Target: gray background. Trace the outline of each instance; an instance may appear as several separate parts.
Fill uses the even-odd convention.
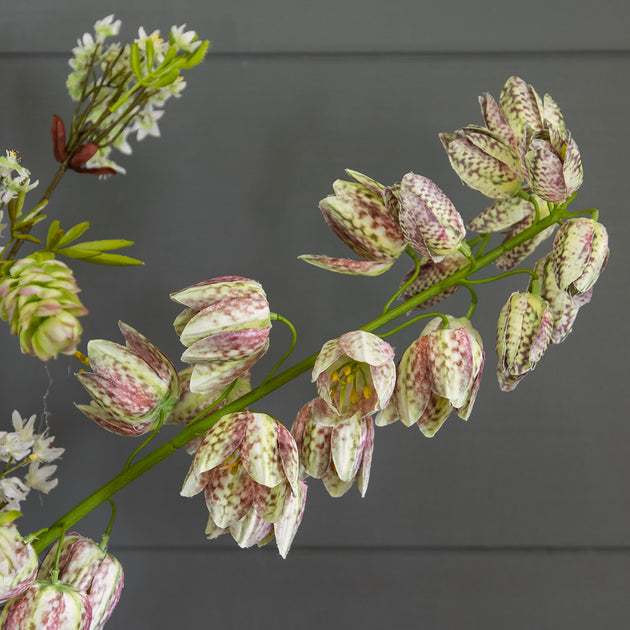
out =
[[[573,208],[598,207],[611,239],[610,263],[566,343],[550,348],[537,369],[510,394],[500,392],[495,378],[494,335],[497,313],[509,293],[525,283],[505,281],[481,290],[475,323],[485,339],[488,365],[474,411],[467,424],[452,416],[432,441],[399,424],[378,431],[370,487],[365,500],[354,489],[341,500],[330,500],[319,482],[311,479],[306,514],[287,561],[280,560],[273,546],[241,552],[228,537],[207,543],[203,534],[207,513],[201,498],[183,499],[178,494],[190,458],[180,452],[117,496],[118,514],[110,549],[124,562],[127,586],[108,628],[224,627],[300,628],[609,628],[627,625],[630,570],[628,425],[627,291],[627,130],[629,53],[625,1],[504,3],[497,0],[424,2],[363,0],[179,2],[85,2],[37,0],[4,11],[0,27],[1,125],[4,145],[21,151],[25,164],[44,187],[55,171],[49,132],[53,112],[68,120],[72,107],[64,87],[70,48],[95,20],[113,11],[123,22],[123,37],[132,37],[139,23],[149,30],[185,23],[216,43],[206,62],[191,72],[183,99],[171,102],[161,123],[162,137],[134,144],[134,155],[119,160],[129,173],[103,182],[69,173],[55,194],[49,212],[67,226],[89,218],[92,238],[125,237],[138,243],[129,253],[146,261],[144,268],[122,269],[73,264],[89,311],[83,337],[119,340],[118,318],[141,330],[176,360],[182,350],[170,325],[179,308],[168,300],[169,292],[213,276],[238,273],[262,281],[274,310],[293,320],[300,334],[296,360],[317,350],[321,343],[375,317],[407,268],[405,261],[375,280],[338,276],[295,261],[300,253],[348,254],[323,221],[316,205],[347,166],[388,184],[412,169],[436,180],[468,220],[488,203],[481,195],[462,186],[444,155],[436,134],[480,121],[476,96],[488,91],[497,96],[507,76],[517,74],[557,99],[582,152],[586,179]],[[26,532],[47,525],[117,472],[137,443],[103,432],[71,406],[88,398],[72,375],[78,362],[63,357],[46,365],[20,354],[15,338],[2,337],[1,414],[8,429],[11,409],[47,415],[58,445],[67,449],[59,470],[60,486],[41,501],[31,498],[21,525]],[[291,423],[299,407],[315,394],[305,376],[256,406]],[[287,331],[275,326],[269,356],[255,374],[261,379],[289,343]],[[83,533],[98,539],[110,515],[104,505],[76,527]],[[443,308],[456,315],[466,311],[467,295],[453,297]],[[417,328],[393,339],[400,353],[419,332]]]

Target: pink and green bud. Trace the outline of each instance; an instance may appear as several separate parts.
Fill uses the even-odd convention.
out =
[[[514,143],[516,147],[520,147],[525,138],[528,131],[532,132],[541,131],[544,126],[544,109],[543,104],[535,89],[520,78],[512,75],[506,82],[502,90],[499,101],[499,106],[504,118],[510,127],[514,135]]]
[[[450,200],[437,185],[428,178],[413,173],[409,173],[402,178],[400,194],[400,225],[406,241],[418,252],[436,262],[457,250],[465,238],[466,231],[461,217]]]
[[[111,615],[120,597],[124,581],[123,569],[119,561],[93,541],[73,532],[64,538],[59,560],[59,569],[58,580],[63,584],[74,588],[86,595],[91,605],[92,615],[89,630],[101,630]],[[46,555],[38,573],[38,580],[43,581],[49,580],[53,571],[59,543],[57,542]]]
[[[321,479],[331,497],[339,497],[345,494],[356,481],[360,494],[364,497],[368,487],[374,440],[374,424],[370,417],[361,417],[360,412],[335,426],[326,426],[317,422],[317,408],[327,406],[320,397],[309,402],[300,410],[291,430],[296,442],[300,457],[300,462],[306,475]]]
[[[328,416],[330,424],[338,424],[358,413],[362,417],[384,408],[387,404],[395,386],[396,370],[393,360],[394,350],[389,344],[373,334],[363,331],[351,331],[336,339],[327,341],[322,348],[315,362],[312,374],[312,382],[316,381],[319,395],[333,413]]]
[[[535,294],[514,292],[501,310],[498,321],[496,347],[498,359],[497,374],[500,388],[504,391],[512,391],[529,372],[533,370],[547,348],[551,340],[553,325],[553,314],[547,301]]]
[[[119,322],[119,327],[126,341],[126,347],[107,340],[91,340],[88,344],[88,355],[92,373],[82,372],[75,375],[93,399],[89,405],[76,405],[85,415],[107,430],[120,435],[138,436],[155,429],[170,413],[179,399],[180,388],[177,371],[168,358],[144,336],[123,322]]]
[[[5,606],[0,617],[0,629],[5,630],[90,630],[92,614],[90,602],[86,594],[61,583],[54,584],[36,581],[21,595],[9,601]]]
[[[18,516],[20,512],[5,512],[0,518],[4,522],[0,522],[0,604],[21,594],[31,585],[37,573],[38,560],[37,555],[30,544],[25,543],[16,526],[7,519]]]
[[[575,218],[567,221],[560,227],[554,241],[552,253],[553,268],[557,286],[571,296],[586,294],[596,282],[606,264],[609,252],[608,245],[608,235],[605,227],[600,223],[592,219],[584,218]]]
[[[407,427],[415,423],[425,437],[433,437],[454,409],[461,419],[467,420],[471,413],[481,379],[485,357],[480,336],[467,319],[448,316],[449,328],[444,328],[443,318],[432,319],[420,336],[405,352],[398,366],[396,388],[389,405],[376,419],[377,426],[384,426],[400,419]]]
[[[590,301],[592,294],[592,289],[572,297],[565,291],[561,290],[556,283],[553,267],[552,254],[549,254],[536,263],[534,270],[539,278],[539,291],[542,298],[547,301],[553,316],[553,326],[551,336],[551,342],[555,344],[563,342],[571,331],[579,310],[582,306]],[[530,291],[532,286],[530,282]]]
[[[333,230],[362,260],[342,259],[319,255],[303,255],[298,258],[322,268],[340,273],[371,276],[380,274],[388,270],[403,252],[406,244],[397,220],[396,209],[397,201],[391,190],[372,179],[358,172],[347,170],[347,173],[355,182],[336,180],[333,184],[334,195],[330,195],[321,201],[319,206],[325,220]]]
[[[484,95],[479,97],[479,102],[484,123],[489,131],[496,137],[500,138],[507,146],[517,147],[514,133],[494,98],[488,92]]]
[[[246,372],[264,355],[268,348],[271,323],[269,306],[262,286],[256,281],[236,276],[224,276],[208,280],[171,294],[171,299],[187,307],[175,320],[174,327],[186,349],[181,358],[194,366],[189,389],[195,393],[206,394],[220,390]]]
[[[19,337],[22,353],[29,354],[45,361],[60,354],[72,354],[76,351],[81,335],[82,329],[77,317],[87,314],[87,309],[82,305],[78,297],[79,289],[70,269],[63,262],[36,255],[16,261],[11,266],[7,274],[0,282],[0,317],[10,323],[11,333]]]
[[[450,134],[440,134],[440,138],[449,158],[452,167],[465,184],[491,198],[504,199],[513,196],[519,189],[523,180],[520,158],[514,148],[505,143],[502,137],[482,127],[469,126]]]

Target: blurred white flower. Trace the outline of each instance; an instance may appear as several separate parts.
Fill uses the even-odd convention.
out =
[[[42,492],[47,493],[58,484],[58,479],[48,479],[56,471],[57,467],[56,465],[49,465],[39,468],[39,461],[34,461],[29,465],[29,469],[25,477],[25,482],[28,487]]]

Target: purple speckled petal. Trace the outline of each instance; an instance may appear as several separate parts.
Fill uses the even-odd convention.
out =
[[[222,528],[227,528],[245,516],[253,504],[254,488],[253,483],[243,465],[237,464],[230,468],[217,467],[210,471],[205,477],[207,481],[204,490],[205,501],[210,515],[216,526]]]
[[[12,523],[5,523],[0,526],[0,603],[18,596],[28,588],[34,580],[37,573],[37,555],[30,544],[25,544],[16,526]]]
[[[397,381],[395,393],[397,406],[401,421],[407,426],[417,422],[424,412],[430,400],[431,394],[431,384],[426,357],[427,336],[419,338],[411,344],[404,354],[399,364]]]
[[[583,169],[579,150],[573,138],[569,135],[566,146],[564,158],[563,174],[567,189],[567,195],[569,196],[579,189],[583,182]]]
[[[362,363],[366,363],[371,366],[381,366],[392,360],[394,356],[394,351],[390,344],[373,334],[365,331],[351,331],[341,336],[338,341],[340,347],[347,356],[354,360]]]
[[[237,276],[224,276],[202,282],[173,293],[170,296],[172,300],[197,311],[203,310],[212,304],[231,298],[249,297],[253,292],[265,296],[262,286],[256,281]]]
[[[511,270],[537,249],[539,245],[552,235],[557,225],[553,225],[539,233],[534,237],[515,247],[498,257],[495,261],[497,268],[503,271]],[[533,224],[534,215],[530,215],[515,225],[505,233],[505,237],[504,241],[509,239],[523,231]],[[546,209],[547,205],[543,203],[540,209]],[[548,212],[541,211],[541,215],[547,216]]]
[[[310,264],[326,270],[349,275],[376,276],[381,274],[390,269],[396,260],[395,258],[378,261],[358,261],[350,259],[334,258],[324,255],[301,255],[298,258]]]
[[[302,417],[305,421],[300,448],[300,459],[307,475],[317,478],[321,478],[329,467],[331,459],[330,443],[333,427],[314,423],[313,418],[315,404],[322,399],[316,399],[306,404],[302,409],[298,417]],[[320,405],[328,410],[328,405]]]
[[[344,350],[342,349],[338,339],[331,340],[328,340],[322,347],[317,357],[312,371],[311,380],[312,382],[316,381],[319,375],[330,367],[334,363],[340,359],[344,354]]]
[[[354,481],[345,482],[338,477],[335,472],[332,465],[322,477],[322,481],[329,495],[334,498],[338,498],[346,494],[353,485]]]
[[[533,191],[544,200],[559,203],[567,198],[567,188],[564,177],[564,170],[562,161],[546,139],[534,137],[531,141],[524,157]]]
[[[396,369],[393,360],[381,366],[374,366],[370,367],[370,371],[374,389],[376,396],[376,403],[368,413],[370,413],[375,410],[380,410],[386,407],[394,391],[396,380]]]
[[[202,490],[206,483],[200,485],[203,480],[199,477],[204,473],[220,465],[242,444],[246,431],[249,415],[247,411],[223,416],[216,423],[205,435],[194,457],[180,493],[183,496],[193,496]]]
[[[434,436],[449,416],[453,408],[450,402],[446,399],[432,394],[429,402],[424,412],[417,423],[418,428],[425,437],[430,438]]]
[[[158,414],[152,414],[145,418],[119,418],[111,414],[92,401],[89,405],[74,404],[82,413],[105,429],[113,433],[124,436],[137,436],[145,434],[152,429],[158,419]]]
[[[543,111],[544,127],[556,129],[561,136],[566,137],[567,133],[566,125],[563,116],[559,107],[552,97],[548,94],[545,94],[543,100]]]
[[[382,427],[393,423],[400,419],[400,415],[398,410],[396,390],[395,390],[386,408],[382,410],[376,415],[375,422],[376,426]]]
[[[241,548],[247,548],[262,541],[269,533],[272,529],[272,524],[259,517],[253,507],[243,518],[229,528],[234,539]]]
[[[485,355],[479,346],[475,346],[475,354],[480,353],[480,359],[478,364],[477,373],[472,386],[469,388],[468,393],[461,406],[456,408],[457,413],[459,417],[466,421],[470,416],[480,385],[485,361]]]
[[[278,522],[282,517],[286,508],[287,503],[293,492],[288,483],[283,482],[272,488],[252,482],[253,490],[254,508],[260,517],[269,522],[274,523]],[[299,485],[296,493],[299,492]]]
[[[360,468],[356,476],[357,486],[362,497],[366,494],[369,482],[374,443],[374,424],[371,418],[369,417],[362,420],[366,426],[366,435],[363,450],[363,455]]]
[[[280,554],[284,559],[287,556],[302,519],[305,508],[307,493],[307,486],[303,481],[299,481],[299,492],[295,495],[290,495],[285,507],[285,511],[282,517],[273,527],[277,546]]]
[[[349,169],[345,169],[346,174],[353,179],[353,180],[367,189],[376,197],[381,197],[384,190],[385,186],[373,179],[359,172]]]
[[[516,196],[508,199],[498,200],[488,207],[467,223],[468,229],[481,233],[504,231],[534,213],[534,207],[530,202],[520,197]]]
[[[206,536],[209,540],[213,540],[217,538],[221,535],[228,532],[230,528],[221,528],[216,525],[212,519],[212,517],[209,517],[207,523],[205,531]]]
[[[336,426],[345,420],[345,417],[340,415],[333,409],[327,389],[326,388],[327,400],[319,397],[314,401],[312,411],[312,421],[315,426],[332,427]],[[323,382],[325,374],[319,377]]]
[[[405,238],[410,245],[423,255],[438,261],[445,255],[457,249],[463,240],[466,232],[462,219],[452,203],[436,184],[427,178],[413,173],[407,173],[401,183],[401,200],[400,223]]]
[[[279,453],[278,442],[277,421],[263,413],[247,413],[247,428],[241,446],[241,459],[250,476],[257,482],[268,487],[273,487],[286,480],[283,464]]]
[[[514,132],[517,145],[525,135],[527,128],[537,132],[543,128],[543,106],[538,95],[533,87],[518,77],[512,76],[506,82],[500,95],[499,106],[506,120]]]
[[[182,355],[182,361],[196,364],[211,363],[218,360],[223,361],[239,360],[259,351],[267,343],[270,327],[228,331],[210,335],[192,344]]]
[[[299,455],[296,443],[291,433],[287,430],[285,426],[278,422],[275,423],[277,434],[277,438],[278,450],[286,479],[293,493],[298,492],[299,460]]]
[[[488,92],[484,96],[479,96],[479,101],[484,122],[488,129],[502,139],[508,145],[515,145],[515,139],[514,134],[494,98]]]
[[[479,149],[485,154],[504,164],[516,177],[520,168],[520,160],[511,147],[505,144],[502,139],[497,136],[486,128],[470,125],[456,132],[464,137],[473,145]]]
[[[331,454],[337,475],[343,481],[350,482],[354,480],[358,472],[362,460],[365,443],[367,436],[367,426],[362,420],[359,413],[333,429],[331,439]]]

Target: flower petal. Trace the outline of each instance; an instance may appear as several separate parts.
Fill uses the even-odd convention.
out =
[[[353,417],[334,428],[331,438],[331,453],[337,475],[343,481],[350,482],[354,480],[358,472],[362,460],[365,443],[367,436],[367,427],[358,413]]]
[[[247,426],[240,450],[242,462],[251,477],[257,482],[271,488],[286,480],[283,464],[279,453],[278,442],[277,421],[265,414],[246,412],[247,418]]]
[[[214,523],[221,528],[226,528],[244,517],[253,504],[255,490],[252,481],[243,466],[238,465],[231,468],[214,468],[205,476],[206,484],[204,488],[204,494],[207,508]]]
[[[390,269],[396,260],[396,258],[388,259],[380,261],[358,261],[350,259],[334,258],[324,255],[301,255],[298,258],[308,263],[326,270],[349,275],[377,276]]]

